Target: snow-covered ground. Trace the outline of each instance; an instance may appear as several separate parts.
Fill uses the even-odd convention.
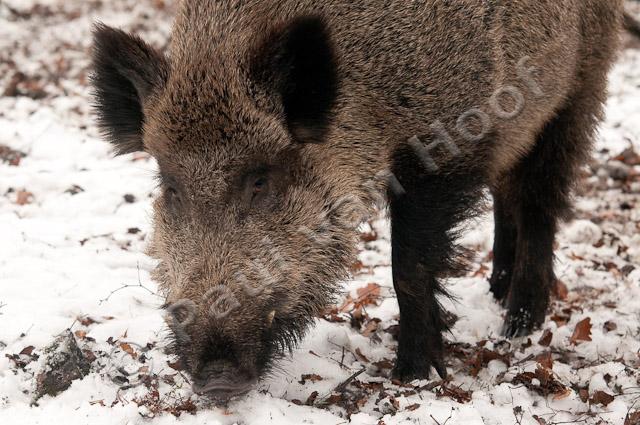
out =
[[[113,158],[108,145],[99,139],[91,118],[86,81],[91,22],[97,19],[138,32],[160,48],[167,43],[173,9],[169,0],[122,0],[115,2],[68,0],[3,0],[0,5],[0,424],[128,424],[133,423],[238,424],[481,424],[640,423],[640,156],[640,50],[625,49],[611,77],[611,95],[594,162],[586,173],[577,202],[577,220],[563,228],[557,241],[557,274],[562,281],[544,329],[521,341],[505,341],[499,334],[504,312],[488,292],[492,223],[488,215],[472,223],[463,243],[478,253],[474,270],[466,277],[451,280],[449,287],[458,300],[444,303],[460,317],[449,336],[448,359],[449,381],[427,381],[398,386],[387,377],[394,356],[397,309],[391,283],[388,224],[382,219],[363,229],[361,263],[354,266],[354,279],[345,283],[344,303],[319,320],[300,348],[253,392],[221,409],[192,394],[188,378],[164,351],[166,343],[158,289],[148,275],[154,264],[143,252],[149,231],[150,203],[154,193],[154,162],[141,154]],[[43,349],[68,328],[91,363],[91,373],[57,396],[34,399],[35,381],[42,365]]]

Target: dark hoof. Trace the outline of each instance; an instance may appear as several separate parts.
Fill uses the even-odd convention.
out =
[[[535,319],[530,313],[523,311],[519,311],[518,314],[508,313],[501,332],[503,336],[510,339],[515,338],[524,337],[530,335],[534,330],[542,325],[544,319]]]
[[[431,367],[435,369],[441,379],[447,379],[447,371],[442,354],[435,356],[438,357],[431,360],[424,358],[417,361],[398,360],[392,372],[392,377],[406,383],[416,380],[428,379],[430,375]]]
[[[507,300],[510,286],[511,274],[506,270],[494,270],[489,280],[490,286],[490,290],[493,294],[494,298],[498,301],[500,301],[503,306]]]

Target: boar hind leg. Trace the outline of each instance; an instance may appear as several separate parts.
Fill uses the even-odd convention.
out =
[[[458,250],[454,242],[457,235],[454,230],[457,224],[470,214],[480,193],[472,177],[451,175],[443,176],[434,175],[426,176],[419,175],[420,165],[405,161],[393,171],[406,192],[400,196],[393,196],[390,203],[391,217],[393,281],[400,309],[400,323],[399,342],[394,377],[404,381],[428,378],[432,365],[442,378],[446,377],[446,369],[443,358],[444,348],[442,333],[448,329],[443,310],[436,297],[447,295],[440,280],[458,269]]]
[[[515,246],[515,255],[508,297],[506,303],[508,310],[503,333],[508,337],[524,336],[543,323],[549,302],[550,291],[555,282],[553,267],[553,247],[555,235],[559,221],[568,217],[571,211],[570,192],[579,174],[579,167],[587,161],[604,91],[603,85],[595,85],[581,95],[575,96],[567,101],[564,109],[560,110],[554,119],[546,125],[540,134],[534,148],[514,169],[505,181],[509,182],[503,193],[513,212],[514,221],[517,227]]]

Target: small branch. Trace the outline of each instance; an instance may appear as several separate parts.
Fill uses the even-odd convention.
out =
[[[128,288],[140,288],[146,291],[152,295],[160,297],[162,296],[152,290],[148,288],[141,283],[140,272],[140,268],[138,263],[137,268],[138,284],[126,284],[112,291],[106,298],[99,301],[99,306],[104,302],[108,301],[115,293]]]
[[[350,383],[356,378],[360,375],[365,372],[366,368],[363,367],[363,368],[356,372],[350,376],[344,381],[334,388],[333,392],[343,392]]]
[[[445,421],[445,422],[441,424],[434,416],[430,414],[431,419],[437,424],[435,425],[446,425],[451,418],[452,418],[453,412],[453,407],[449,416]]]

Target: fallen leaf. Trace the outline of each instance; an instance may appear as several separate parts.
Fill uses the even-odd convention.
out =
[[[302,375],[301,376],[301,380],[298,382],[302,385],[305,385],[307,381],[311,381],[313,383],[323,380],[324,379],[320,376],[316,374],[304,374]]]
[[[178,371],[184,370],[183,369],[181,362],[178,360],[174,362],[168,361],[167,360],[167,365],[171,368]]]
[[[566,285],[562,280],[556,279],[555,286],[554,284],[553,290],[553,294],[559,299],[563,301],[567,301],[569,291]]]
[[[552,341],[553,335],[553,334],[549,329],[545,329],[541,337],[538,342],[538,344],[545,347],[549,347]]]
[[[21,350],[19,354],[22,355],[26,355],[30,356],[33,352],[35,348],[34,346],[27,346]]]
[[[357,359],[366,363],[369,363],[369,361],[367,357],[361,352],[360,348],[356,348],[355,353]]]
[[[305,403],[305,405],[309,406],[313,406],[315,401],[317,398],[319,393],[317,392],[319,391],[315,391],[310,394]]]
[[[373,283],[369,283],[365,287],[357,289],[357,297],[358,297],[355,301],[355,305],[364,305],[364,306],[377,304],[377,302],[380,296],[380,285]]]
[[[85,339],[87,332],[83,330],[79,330],[75,331],[75,336],[79,338],[80,339]]]
[[[570,318],[569,316],[559,314],[555,314],[550,317],[550,321],[551,320],[555,322],[557,327],[559,328],[566,325],[569,322]]]
[[[435,394],[439,397],[447,397],[452,399],[459,403],[463,404],[471,401],[472,395],[470,391],[464,390],[459,387],[450,386],[443,384],[438,391],[437,389]]]
[[[417,404],[412,404],[406,407],[406,410],[410,411],[414,411],[418,409],[421,405],[416,403]]]
[[[590,318],[586,318],[579,322],[576,326],[570,340],[571,344],[575,344],[579,341],[592,341],[591,336],[591,330],[592,326],[591,323]]]
[[[377,329],[379,324],[379,320],[380,319],[376,320],[375,319],[368,322],[362,332],[361,332],[363,336],[368,337],[372,335]]]
[[[573,392],[570,388],[565,388],[564,391],[561,391],[557,393],[553,396],[553,400],[556,401],[564,399],[570,396]]]
[[[84,316],[86,317],[78,317],[78,321],[84,326],[89,326],[98,322],[92,318],[88,316]]]
[[[376,362],[373,363],[374,366],[380,370],[385,369],[392,369],[394,366],[393,362],[387,359],[383,359],[383,360]]]
[[[33,198],[33,194],[30,192],[23,190],[19,190],[16,194],[16,199],[15,203],[18,205],[23,206],[32,202]]]
[[[640,424],[640,410],[639,410],[632,413],[628,413],[625,419],[624,425],[636,425]]]
[[[603,391],[596,391],[593,395],[590,400],[592,404],[600,404],[606,407],[607,406],[616,399],[615,398],[615,397]]]
[[[611,332],[617,330],[617,325],[615,322],[611,321],[606,321],[603,327],[604,327],[605,332]]]
[[[550,351],[546,351],[536,356],[535,359],[538,364],[548,369],[553,369],[553,359],[552,355]]]
[[[587,388],[583,388],[579,390],[578,394],[582,402],[584,403],[588,402],[589,398],[589,393]]]
[[[375,231],[361,233],[360,238],[364,243],[376,241],[378,239],[378,235],[376,231],[374,230]]]
[[[127,343],[122,342],[122,343],[119,344],[120,348],[127,353],[133,358],[136,359],[138,356],[134,349]]]

